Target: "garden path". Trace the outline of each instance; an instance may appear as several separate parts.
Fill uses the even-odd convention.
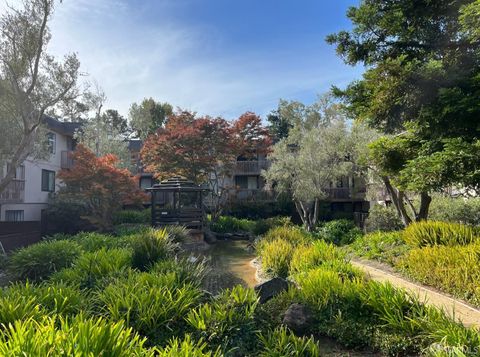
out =
[[[380,263],[358,259],[354,259],[350,262],[355,266],[363,270],[374,280],[382,282],[388,282],[397,287],[403,288],[416,294],[420,299],[424,299],[428,303],[437,307],[445,311],[452,318],[463,323],[466,327],[480,327],[480,310],[476,309],[465,302],[451,297],[446,294],[420,284],[412,282],[394,272],[390,267]]]

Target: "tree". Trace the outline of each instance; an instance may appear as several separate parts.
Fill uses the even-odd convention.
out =
[[[119,164],[122,168],[131,168],[131,160],[125,135],[126,122],[122,122],[122,118],[116,111],[112,110],[102,113],[102,109],[107,98],[102,89],[97,84],[95,91],[91,91],[87,97],[86,105],[90,108],[90,112],[93,112],[93,116],[85,120],[83,125],[75,134],[75,138],[80,143],[94,152],[97,157],[112,154],[118,158]]]
[[[57,107],[62,103],[73,101],[81,92],[78,83],[80,64],[75,54],[66,55],[61,63],[46,52],[46,47],[51,37],[48,24],[54,10],[54,0],[24,0],[20,9],[11,8],[0,18],[0,122],[2,133],[2,139],[0,143],[0,168],[8,162],[6,173],[0,180],[0,193],[4,190],[14,177],[17,167],[30,155],[34,152],[35,145],[39,142],[44,115],[48,113],[52,114]]]
[[[233,136],[232,138],[235,142],[234,146],[237,156],[242,155],[247,158],[255,157],[260,154],[266,155],[269,152],[272,141],[268,129],[264,127],[260,117],[254,113],[250,112],[246,112],[240,116],[237,120],[233,122],[232,131]]]
[[[130,108],[129,113],[130,124],[136,135],[138,137],[144,140],[151,134],[155,133],[160,128],[166,124],[168,117],[172,114],[173,110],[172,106],[170,104],[157,102],[152,98],[145,98],[140,104],[133,103]]]
[[[296,125],[300,125],[306,128],[310,128],[317,125],[321,122],[327,123],[336,120],[342,115],[339,104],[334,102],[332,93],[326,93],[319,96],[315,102],[310,105],[306,105],[297,101],[289,101],[280,99],[277,109],[271,112],[266,118],[270,123],[269,130],[274,143],[288,136],[291,129]]]
[[[213,221],[219,216],[225,205],[228,191],[232,188],[230,181],[237,156],[251,157],[259,153],[267,154],[271,141],[267,129],[262,125],[260,117],[250,112],[243,114],[235,122],[231,123],[221,118],[203,117],[198,117],[193,113],[185,111],[179,111],[170,116],[166,125],[147,138],[141,153],[142,161],[146,166],[147,171],[155,173],[156,177],[163,179],[173,175],[178,175],[189,179],[198,184],[209,186]]]
[[[179,111],[171,116],[165,126],[147,138],[141,152],[142,161],[149,172],[153,172],[157,178],[164,179],[174,175],[182,176],[198,184],[206,184],[210,188],[213,210],[213,221],[219,216],[223,208],[226,191],[226,177],[231,174],[237,154],[235,143],[232,139],[232,130],[230,124],[222,118],[200,117],[195,117],[195,114],[185,111]]]
[[[343,31],[328,37],[327,41],[337,46],[337,53],[349,64],[362,63],[368,67],[361,80],[353,82],[345,90],[335,89],[335,94],[343,99],[350,115],[387,134],[372,145],[372,163],[380,172],[393,201],[404,223],[427,218],[431,193],[450,186],[465,187],[467,192],[480,189],[479,177],[475,173],[480,165],[480,159],[470,154],[478,151],[480,132],[478,124],[480,91],[480,57],[478,37],[478,1],[467,0],[447,1],[394,1],[368,0],[355,7],[350,8],[347,14],[354,26],[350,32]],[[420,202],[418,211],[405,193],[410,190],[416,192]],[[455,159],[458,163],[453,171],[451,164]],[[408,214],[405,207],[410,207],[413,214]]]
[[[103,119],[106,123],[111,128],[124,137],[128,137],[130,133],[130,129],[128,125],[127,119],[120,114],[117,110],[113,109],[107,109],[102,115]]]
[[[305,227],[310,230],[316,226],[318,219],[320,201],[327,199],[329,195],[329,187],[342,177],[353,174],[353,166],[348,157],[350,150],[349,134],[344,121],[336,121],[327,125],[322,125],[306,130],[299,130],[295,126],[291,131],[289,136],[275,145],[269,157],[272,162],[271,166],[264,174],[268,184],[280,193],[289,193],[292,197],[298,212]]]
[[[60,195],[71,197],[86,203],[89,213],[86,219],[97,226],[102,230],[111,230],[113,214],[122,209],[123,205],[137,205],[141,204],[142,200],[146,199],[145,195],[139,188],[137,179],[131,175],[129,171],[118,167],[118,160],[115,155],[109,154],[99,157],[93,152],[81,144],[79,144],[72,156],[74,164],[71,169],[61,170],[58,176],[62,179],[66,186],[59,194]]]

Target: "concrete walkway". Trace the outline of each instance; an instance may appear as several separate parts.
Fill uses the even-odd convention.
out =
[[[460,300],[451,297],[445,294],[428,287],[410,281],[393,272],[391,268],[382,264],[375,262],[357,259],[352,259],[351,263],[355,266],[363,270],[374,280],[382,282],[388,282],[397,287],[403,288],[417,295],[422,300],[443,310],[452,318],[463,323],[466,327],[480,327],[480,310],[479,310]]]

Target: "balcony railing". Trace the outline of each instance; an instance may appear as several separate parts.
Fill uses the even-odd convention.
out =
[[[343,187],[341,188],[331,188],[327,189],[328,198],[331,200],[339,200],[360,199],[364,199],[366,191],[365,188],[360,187],[358,188],[347,188]]]
[[[261,189],[231,189],[229,192],[229,197],[231,201],[254,201],[252,202],[259,201],[270,201],[275,199],[274,191],[269,191]]]
[[[249,161],[236,161],[235,166],[235,174],[247,174],[256,175],[260,174],[262,170],[266,170],[270,166],[270,162],[267,160],[260,160],[256,161],[253,160]]]
[[[61,168],[64,169],[71,169],[73,166],[73,161],[74,161],[71,154],[74,152],[72,151],[62,151],[61,154]]]
[[[0,193],[0,203],[21,203],[24,201],[25,189],[25,180],[15,179],[10,182],[2,193]]]

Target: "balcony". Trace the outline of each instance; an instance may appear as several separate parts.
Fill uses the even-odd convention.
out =
[[[73,166],[73,159],[71,155],[74,152],[72,151],[62,151],[61,154],[61,168],[64,169],[71,169]]]
[[[25,180],[18,179],[14,179],[9,183],[4,191],[0,195],[0,203],[6,204],[9,203],[20,203],[24,202],[25,188]]]
[[[266,201],[273,201],[275,198],[274,192],[261,189],[230,189],[229,192],[229,197],[231,201],[245,201],[249,202]]]
[[[247,161],[236,161],[235,165],[234,174],[237,175],[258,175],[260,174],[262,170],[266,170],[270,166],[270,162],[267,160],[259,160],[257,161],[251,160]]]
[[[338,201],[347,200],[361,200],[365,199],[366,191],[364,187],[354,188],[342,187],[340,188],[328,188],[326,191],[328,195],[328,200],[340,200]]]

